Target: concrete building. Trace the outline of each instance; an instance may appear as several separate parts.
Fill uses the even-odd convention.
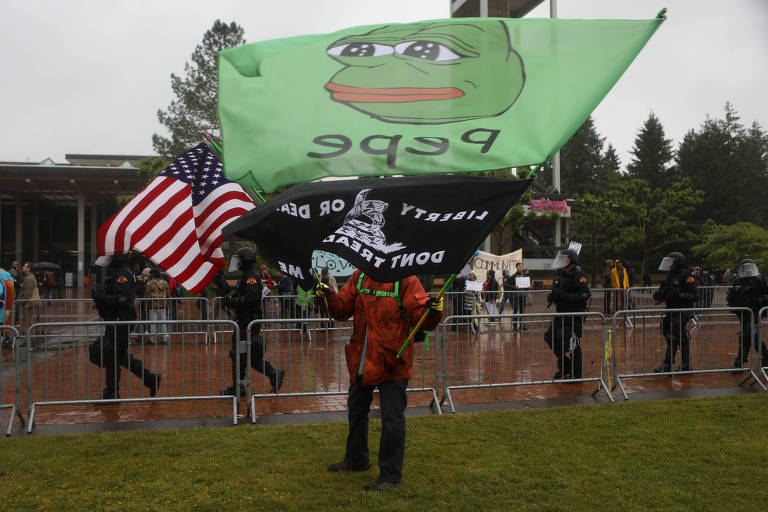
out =
[[[7,269],[14,259],[21,265],[26,261],[49,261],[60,265],[65,273],[72,273],[73,285],[81,287],[89,264],[95,259],[97,250],[96,235],[98,227],[117,211],[117,196],[123,194],[134,195],[146,184],[146,180],[138,175],[137,168],[138,162],[145,157],[136,155],[92,155],[66,154],[66,163],[56,163],[50,157],[38,163],[20,162],[0,162],[0,265]]]

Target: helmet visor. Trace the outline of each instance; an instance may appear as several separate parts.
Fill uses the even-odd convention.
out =
[[[753,262],[749,262],[747,263],[743,263],[738,267],[737,272],[738,276],[742,278],[746,278],[755,277],[759,275],[759,269],[757,264]]]
[[[236,254],[234,254],[231,258],[229,268],[229,272],[234,272],[239,270],[241,261],[240,257]]]
[[[112,256],[106,255],[108,256],[100,256],[95,260],[93,264],[100,267],[104,267],[108,266],[111,262],[112,260]]]
[[[661,262],[658,269],[659,271],[666,272],[672,270],[673,267],[675,263],[675,258],[665,257],[664,257]]]
[[[563,253],[559,253],[554,259],[551,265],[551,269],[559,269],[568,266],[570,259],[568,254]]]

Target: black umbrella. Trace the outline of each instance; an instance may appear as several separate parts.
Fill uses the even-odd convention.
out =
[[[54,271],[62,271],[62,267],[59,265],[51,262],[47,262],[43,261],[45,262],[41,262],[33,264],[33,270]]]

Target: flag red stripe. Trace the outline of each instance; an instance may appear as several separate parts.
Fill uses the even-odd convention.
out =
[[[198,251],[195,255],[193,259],[182,272],[177,275],[177,280],[181,282],[189,280],[199,269],[205,262]],[[186,238],[180,249],[181,257],[186,256],[197,240],[193,233],[192,235]],[[182,258],[178,257],[177,256],[175,264]],[[172,264],[167,267],[170,268]]]
[[[201,243],[201,249],[206,256],[210,254],[219,244],[221,242],[222,236],[221,236],[223,225],[236,218],[250,210],[243,208],[234,208],[227,211],[227,215],[220,218],[210,226],[208,230],[200,237]]]
[[[191,210],[187,210],[170,224],[167,230],[162,233],[154,242],[142,252],[151,257],[161,251],[165,246],[169,244],[176,234],[180,231],[182,227],[189,223],[192,218],[192,214]],[[161,262],[155,262],[157,263],[162,266]]]
[[[169,187],[178,181],[169,178],[159,177],[154,180],[149,186],[154,186],[143,198],[136,202],[132,201],[125,207],[131,206],[131,211],[118,227],[115,236],[115,254],[119,254],[127,252],[130,250],[132,239],[129,238],[127,247],[124,243],[126,230],[131,221],[140,213],[146,209],[151,203],[155,199],[159,196]]]
[[[200,279],[199,279],[195,285],[189,284],[192,287],[187,288],[191,293],[195,294],[199,293],[218,272],[224,265],[215,265]]]
[[[196,214],[196,222],[197,226],[204,226],[208,221],[210,216],[214,214],[221,206],[225,206],[229,203],[232,203],[233,207],[238,209],[242,212],[247,211],[240,202],[247,202],[253,204],[243,192],[231,191],[221,195],[210,204],[206,206],[205,210]],[[233,214],[230,208],[220,214],[221,217],[228,218],[241,215],[242,213]],[[200,236],[201,240],[206,240],[208,236]],[[209,233],[211,226],[209,226],[204,233]]]
[[[232,201],[234,202],[241,201],[252,203],[249,197],[241,191],[231,190],[222,194],[204,208],[206,209],[201,212],[197,212],[198,225],[204,224],[209,216],[218,208],[225,203]]]
[[[168,216],[174,208],[184,201],[189,199],[190,187],[185,186],[165,202],[161,208],[155,211],[147,221],[135,230],[132,237],[133,245],[139,244],[157,225],[169,223],[171,226],[176,219],[172,219]],[[171,236],[175,231],[171,229]]]

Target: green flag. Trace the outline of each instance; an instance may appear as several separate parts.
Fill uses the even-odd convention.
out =
[[[218,111],[222,129],[225,173],[229,179],[269,192],[282,185],[310,181],[328,176],[370,176],[480,171],[543,163],[552,156],[570,137],[604,97],[662,22],[662,17],[650,20],[593,20],[468,18],[357,27],[331,34],[305,36],[259,42],[220,52]]]

